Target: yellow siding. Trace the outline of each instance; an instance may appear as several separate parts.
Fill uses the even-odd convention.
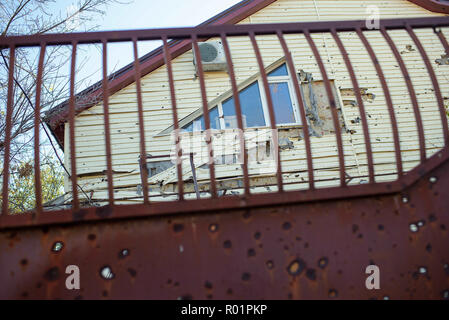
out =
[[[307,0],[279,0],[240,23],[264,23],[329,20],[355,20],[365,16],[366,5],[379,5],[381,19],[407,17],[439,16],[407,1],[370,1],[348,0],[337,1]],[[136,89],[133,83],[111,96],[109,100],[113,162],[114,170],[121,172],[114,175],[114,186],[130,187],[115,197],[136,196],[136,185],[141,183],[137,161],[139,154],[139,142]],[[340,36],[349,54],[359,81],[359,85],[375,95],[374,101],[365,103],[373,147],[376,174],[395,172],[394,149],[389,118],[383,93],[372,62],[355,33],[345,33]],[[373,46],[384,71],[392,97],[399,126],[404,169],[409,170],[414,167],[419,159],[416,127],[412,108],[404,80],[389,47],[380,34],[376,31],[364,33]],[[432,154],[442,146],[441,124],[431,83],[424,65],[415,45],[405,31],[391,31],[390,34],[407,65],[417,96],[424,124],[428,155]],[[156,70],[142,78],[142,87],[147,153],[154,155],[169,154],[172,148],[169,136],[153,137],[172,124],[171,103],[165,65]],[[79,174],[101,172],[106,169],[103,118],[103,106],[99,104],[85,111],[76,117],[76,128],[77,170]],[[181,119],[201,107],[199,81],[195,77],[192,52],[190,51],[174,59],[173,66],[179,118]],[[358,108],[346,104],[342,109],[348,129],[354,130],[354,134],[344,133],[343,138],[346,159],[350,175],[367,174],[366,156],[361,125],[350,122],[358,116]],[[318,47],[330,77],[335,79],[339,88],[353,88],[343,60],[333,39],[329,34],[314,34],[313,38]],[[335,137],[331,135],[312,139],[314,166],[318,168],[329,168],[316,173],[317,178],[336,177],[338,165]],[[237,81],[241,82],[257,73],[258,69],[250,41],[245,37],[229,39]],[[449,96],[448,66],[440,66],[433,62],[445,52],[432,30],[416,30],[424,46],[437,76],[444,96]],[[286,39],[293,56],[297,71],[301,69],[313,73],[314,79],[321,79],[320,73],[311,51],[302,35],[287,35]],[[230,89],[229,78],[226,72],[205,73],[208,99],[212,100]],[[284,55],[276,37],[272,36],[257,37],[266,67]],[[290,171],[306,170],[304,144],[300,141],[294,144],[298,148],[294,155],[282,152],[283,167]],[[79,179],[85,189],[104,189],[106,184],[101,173],[93,177]],[[65,147],[66,160],[69,160],[69,144],[66,140]],[[208,173],[200,170],[198,175],[207,179]],[[105,196],[105,192],[100,191],[95,194],[100,197]],[[377,177],[378,181],[395,176]],[[449,38],[449,31],[444,29],[445,36]],[[342,100],[356,100],[353,96]],[[228,170],[220,165],[218,170]],[[307,175],[302,173],[301,177],[307,179]],[[405,49],[412,44],[412,50]],[[326,181],[322,186],[331,184]]]

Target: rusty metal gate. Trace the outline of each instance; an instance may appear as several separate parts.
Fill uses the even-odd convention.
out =
[[[9,50],[9,83],[3,167],[2,212],[0,216],[0,298],[93,299],[99,298],[202,299],[283,299],[360,298],[397,299],[416,298],[449,299],[448,205],[447,192],[449,188],[449,133],[443,93],[429,58],[414,31],[433,28],[435,38],[449,55],[449,46],[440,28],[449,26],[448,17],[440,18],[382,20],[379,30],[367,30],[364,21],[209,26],[190,28],[5,37],[0,38],[0,48]],[[173,127],[179,129],[171,62],[182,42],[190,43],[197,57],[201,55],[197,42],[214,37],[220,38],[224,46],[236,109],[238,128],[244,132],[239,96],[227,38],[239,36],[249,36],[257,61],[265,92],[269,92],[267,77],[256,36],[273,35],[278,37],[289,71],[295,75],[294,61],[284,38],[286,34],[302,34],[309,44],[321,72],[334,124],[339,163],[339,186],[322,188],[315,187],[311,140],[306,133],[304,139],[307,162],[308,189],[295,191],[284,190],[280,158],[276,159],[276,193],[251,194],[247,151],[243,143],[243,194],[220,196],[216,186],[205,81],[200,57],[197,61],[202,106],[205,119],[210,173],[210,198],[186,200],[183,193],[182,165],[178,162],[178,197],[177,201],[157,202],[149,198],[147,170],[142,170],[143,204],[123,205],[114,203],[114,193],[111,146],[109,128],[108,97],[113,81],[107,78],[106,49],[109,42],[132,42],[135,55],[134,67],[137,90],[141,159],[146,157],[140,77],[142,67],[137,55],[137,42],[145,40],[163,40],[162,52],[167,67],[172,103]],[[36,210],[20,214],[8,214],[8,181],[10,173],[10,135],[12,126],[14,49],[28,46],[41,48],[36,93],[35,154],[39,156],[40,83],[46,46],[70,45],[75,55],[78,44],[102,44],[104,65],[102,88],[109,204],[99,207],[82,205],[78,198],[76,157],[71,157],[70,175],[73,197],[70,209],[46,211],[41,200],[40,159],[35,157]],[[368,183],[353,185],[348,183],[336,102],[323,60],[311,34],[328,33],[335,40],[351,79],[360,113],[368,162]],[[361,93],[352,63],[339,36],[343,32],[354,32],[362,42],[379,78],[389,112],[395,153],[397,178],[393,181],[376,182],[371,139]],[[402,167],[400,140],[389,88],[373,47],[364,35],[370,32],[379,32],[388,43],[402,73],[412,105],[419,141],[419,161],[416,167],[408,171]],[[421,56],[435,93],[435,107],[441,119],[442,149],[429,157],[426,153],[426,142],[419,106],[407,68],[388,32],[397,29],[406,30]],[[71,66],[71,86],[68,113],[70,154],[75,154],[75,117],[78,111],[74,92],[75,60],[73,55]],[[65,270],[67,265],[78,265],[81,272],[81,290],[67,290],[65,286]],[[367,290],[365,268],[373,263],[381,269],[381,290]],[[305,132],[308,124],[297,77],[292,78]],[[269,94],[267,98],[272,130],[277,133],[272,100]],[[183,156],[178,138],[176,145],[176,158]]]

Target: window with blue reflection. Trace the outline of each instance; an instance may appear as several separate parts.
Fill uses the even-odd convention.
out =
[[[244,127],[253,127],[264,126],[266,125],[264,115],[261,98],[258,82],[257,81],[252,84],[241,91],[240,91],[239,95],[242,112],[243,124]],[[222,103],[223,112],[226,128],[238,128],[237,124],[236,113],[235,109],[234,98],[230,98]]]
[[[286,64],[282,64],[282,65],[275,69],[269,73],[268,74],[269,77],[274,76],[288,76],[287,67],[286,69]]]
[[[183,130],[191,132],[194,131],[202,131],[206,129],[205,123],[204,116],[202,115],[188,124],[182,128]],[[217,107],[215,107],[209,110],[210,124],[210,128],[213,129],[220,129],[219,116]]]
[[[273,105],[275,116],[276,124],[290,124],[296,122],[291,99],[287,82],[281,82],[277,83],[271,83],[269,84]]]
[[[272,98],[276,121],[277,124],[292,124],[296,122],[293,106],[290,96],[289,88],[287,80],[280,78],[271,78],[274,77],[283,77],[288,76],[288,71],[285,63],[268,73],[269,87]],[[266,126],[265,118],[259,82],[255,81],[247,87],[239,92],[242,112],[243,127],[261,127]],[[219,111],[217,106],[209,110],[210,120],[211,120],[210,127],[214,129],[237,128],[238,126],[235,107],[234,98],[232,97],[222,102],[221,107],[222,107],[224,122],[224,128],[220,124]],[[184,126],[183,129],[187,131],[201,131],[205,130],[205,124],[203,115]]]

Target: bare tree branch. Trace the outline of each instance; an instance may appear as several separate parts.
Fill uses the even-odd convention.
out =
[[[76,6],[65,14],[55,13],[55,0],[0,0],[0,35],[4,36],[13,35],[29,35],[53,32],[72,32],[81,28],[90,29],[94,28],[92,23],[105,13],[106,5],[119,2],[115,0],[79,0]],[[39,48],[15,48],[14,83],[11,89],[13,97],[12,128],[10,144],[11,150],[10,162],[12,167],[19,167],[30,162],[33,156],[33,134],[35,111],[34,101],[36,88],[38,56]],[[53,46],[46,49],[42,76],[41,99],[41,115],[67,98],[69,89],[68,65],[71,58],[71,49],[67,46]],[[0,51],[1,56],[0,63],[0,162],[3,162],[3,152],[5,144],[6,107],[8,88],[9,52],[6,48]],[[46,136],[42,141],[41,150],[52,150],[57,161],[59,170],[70,177],[69,171],[65,167],[59,154],[61,150],[54,143],[47,127],[39,117],[41,132]],[[85,64],[87,57],[80,59],[76,70],[77,74]],[[76,84],[78,88],[86,79],[79,79]],[[18,203],[16,198],[16,208],[21,208],[22,204]],[[83,194],[89,199],[82,189]]]

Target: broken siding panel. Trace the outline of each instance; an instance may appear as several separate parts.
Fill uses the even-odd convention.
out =
[[[400,74],[394,79],[391,78],[391,73],[389,69],[384,67],[386,59],[388,62],[387,56],[380,56],[379,60],[382,66],[390,88],[398,85],[399,81],[403,92],[391,90],[393,102],[396,109],[396,115],[400,124],[400,133],[402,138],[411,134],[416,135],[415,123],[413,121],[414,117],[406,88],[399,70],[395,71]],[[427,92],[432,85],[427,85],[423,93],[422,87],[415,87],[417,94],[422,96],[426,96],[426,101],[430,97],[433,102],[433,105],[426,105],[432,108],[425,108],[421,102],[421,111],[422,111],[425,123],[427,123],[429,119],[436,119],[436,123],[438,126],[439,116],[438,112],[435,106],[435,98],[432,93]],[[376,114],[374,118],[372,112],[374,107],[371,103],[367,112],[370,116],[368,121],[372,124],[370,120],[373,118],[376,122],[374,126],[380,127],[370,131],[375,133],[380,132],[383,123],[388,122],[388,114],[383,101],[382,101],[383,113],[378,113],[382,109],[376,108]],[[365,76],[367,79],[361,79],[361,85],[369,84],[368,79],[372,79],[376,75],[373,67],[369,73],[369,67],[368,65],[362,69],[359,66],[356,71],[361,75]],[[415,76],[423,78],[428,76],[426,72],[422,67],[414,65],[409,71]],[[378,83],[377,88],[373,87],[373,92],[377,93],[376,99],[382,98],[382,92]],[[406,119],[403,109],[400,116],[397,112],[401,105],[406,107],[409,111]],[[417,57],[417,61],[422,63],[421,59]],[[435,52],[435,49],[431,48],[430,52]],[[395,61],[390,59],[390,63],[395,63]],[[405,95],[407,95],[405,104],[404,100]],[[424,125],[426,132],[428,128]],[[385,118],[387,121],[381,122]],[[351,53],[351,61],[353,56]]]
[[[436,128],[440,130],[440,136],[442,139],[441,122],[439,112],[436,106],[436,100],[432,89],[432,85],[422,60],[414,45],[410,45],[412,41],[404,31],[400,32],[392,32],[392,37],[398,44],[399,49],[409,46],[407,50],[402,50],[402,56],[409,71],[410,77],[413,84],[420,83],[420,86],[414,85],[420,111],[423,121],[424,133],[427,138],[429,135],[429,130]],[[395,90],[392,94],[393,103],[396,109],[396,115],[398,118],[400,135],[402,140],[407,136],[411,135],[418,139],[417,134],[416,125],[413,121],[414,115],[411,105],[410,97],[399,96]],[[396,62],[396,70],[384,68],[384,72],[388,82],[402,85],[405,89],[405,81],[400,77],[401,73]],[[436,42],[423,41],[423,45],[432,56],[443,48],[437,44],[440,42],[435,38]],[[423,35],[431,39],[428,33],[422,32],[424,30],[417,30],[415,33]],[[429,156],[437,150],[428,150],[427,155]],[[402,43],[397,39],[407,40],[408,44]],[[441,84],[447,89],[447,80]],[[383,39],[377,38],[375,43],[379,43]],[[385,58],[381,57],[380,61],[382,66]],[[392,74],[396,74],[396,78],[392,79]],[[441,139],[440,147],[444,144]],[[430,97],[432,103],[427,102]]]
[[[382,143],[381,152],[375,154],[375,163],[382,163],[390,159],[391,164],[378,172],[386,172],[395,168],[391,136],[385,136],[385,132],[391,132],[387,111],[380,84],[372,80],[377,76],[374,69],[355,33],[348,33],[341,36],[353,62],[361,87],[366,88],[376,98],[365,103],[369,116],[369,125],[373,144]],[[138,169],[137,160],[139,155],[135,87],[134,83],[111,96],[110,103],[113,156],[113,166],[116,171]],[[153,137],[170,125],[172,120],[170,99],[165,65],[142,78],[142,96],[144,102],[147,152],[153,154],[168,154],[171,149],[169,137]],[[102,105],[98,105],[82,113],[77,119],[77,152],[79,145],[78,164],[82,172],[97,172],[105,169],[104,146],[102,122]],[[379,47],[376,43],[375,49],[379,56],[394,100],[399,124],[401,140],[411,139],[416,141],[416,131],[410,102],[402,103],[408,94],[395,60],[386,44]],[[193,57],[190,51],[173,60],[175,84],[180,119],[201,107],[199,84],[194,75]],[[313,1],[294,1],[280,0],[247,19],[243,23],[301,21],[314,21],[318,19]],[[405,52],[404,56],[413,57],[410,68],[425,122],[426,138],[432,129],[433,145],[438,148],[438,133],[434,129],[440,119],[435,117],[435,98],[429,88],[427,73],[417,52]],[[338,80],[339,87],[348,89],[352,86],[343,61],[330,35],[313,35],[330,76]],[[343,108],[348,119],[347,126],[357,132],[353,134],[344,134],[344,141],[353,140],[350,144],[345,143],[344,148],[348,163],[357,163],[359,172],[366,173],[366,155],[363,147],[360,123],[349,122],[357,118],[358,108],[346,104]],[[258,69],[250,41],[247,37],[229,38],[238,83],[257,73]],[[320,79],[319,70],[309,47],[301,35],[285,35],[294,58],[297,70],[302,69],[313,73],[315,79]],[[382,18],[405,16],[441,15],[431,13],[406,1],[379,2]],[[211,100],[230,89],[228,74],[221,72],[206,73],[207,99]],[[266,66],[282,57],[283,53],[276,37],[257,37]],[[419,35],[432,59],[439,58],[442,52],[440,43],[431,30],[421,30]],[[321,20],[341,20],[341,13],[335,16],[335,2],[317,1]],[[358,1],[340,1],[338,6],[348,8],[352,20],[365,14],[365,6]],[[327,139],[311,138],[318,167],[320,163],[320,149],[323,155],[330,144],[335,145]],[[114,183],[121,185],[140,184],[140,175],[136,172],[125,177],[114,178]],[[401,52],[412,42],[406,34],[392,35]],[[441,83],[445,78],[443,66],[434,66],[444,93],[448,92],[447,83]],[[404,142],[404,147],[417,155],[416,144]],[[376,41],[381,36],[372,34],[368,40]],[[338,168],[336,151],[331,162]],[[417,159],[414,155],[405,157],[415,164]],[[327,16],[327,8],[332,8],[331,12],[334,16]],[[284,159],[296,157],[281,154]]]

